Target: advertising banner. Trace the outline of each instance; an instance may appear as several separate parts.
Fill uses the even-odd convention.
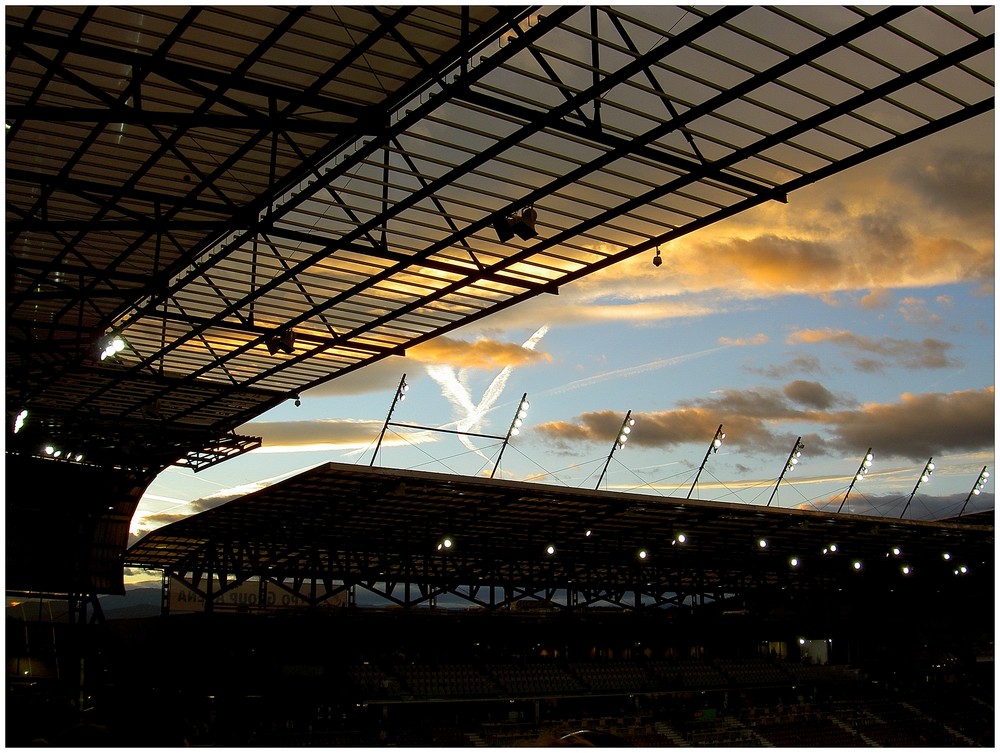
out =
[[[213,600],[213,610],[242,611],[279,611],[306,608],[310,606],[309,602],[270,582],[265,582],[262,589],[260,581],[248,581],[219,594],[218,583],[213,590],[216,594]],[[168,606],[171,613],[205,611],[205,600],[202,595],[177,579],[170,579]],[[317,604],[317,608],[338,608],[347,606],[347,590],[335,594]],[[316,596],[321,596],[323,592],[318,592]]]

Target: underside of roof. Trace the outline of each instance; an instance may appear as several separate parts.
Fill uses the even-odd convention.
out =
[[[197,470],[260,445],[234,429],[291,396],[431,338],[762,203],[785,200],[796,189],[993,108],[993,8],[892,6],[879,9],[837,7],[357,6],[10,6],[6,8],[7,409],[10,426],[23,408],[32,417],[7,449],[36,455],[45,442],[87,462],[156,471],[176,462]],[[112,336],[122,337],[123,349],[100,356]]]
[[[154,531],[128,550],[125,565],[163,570],[211,600],[254,579],[273,583],[314,605],[360,588],[401,606],[413,607],[447,595],[486,609],[501,609],[525,599],[579,606],[606,604],[629,608],[672,605],[764,593],[877,592],[913,588],[931,594],[962,584],[987,599],[993,592],[993,525],[921,522],[665,498],[329,463],[269,488]]]

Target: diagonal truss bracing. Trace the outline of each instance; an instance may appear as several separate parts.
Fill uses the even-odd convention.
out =
[[[766,201],[793,201],[792,191],[993,108],[993,10],[896,6],[882,8],[729,6],[708,9],[676,6],[171,8],[8,7],[7,147],[8,331],[8,404],[48,412],[53,427],[88,408],[106,421],[155,419],[206,431],[200,454],[238,426],[292,395],[562,285]],[[530,206],[537,214],[537,236],[500,241],[493,224]],[[97,339],[110,331],[123,335],[129,346],[111,364],[97,361]],[[271,353],[268,340],[294,331],[294,348]]]

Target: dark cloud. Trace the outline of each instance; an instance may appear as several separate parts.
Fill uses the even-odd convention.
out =
[[[885,254],[897,257],[899,251],[903,250],[911,244],[912,240],[909,234],[903,227],[898,217],[889,213],[867,213],[856,218],[855,223],[857,231],[864,240],[870,252],[878,255],[875,259],[876,263],[881,261],[881,255]]]
[[[907,185],[931,207],[955,216],[978,221],[986,219],[992,224],[995,206],[995,177],[993,154],[967,148],[950,148],[930,152],[924,161],[902,161],[896,174],[897,179]]]
[[[779,412],[787,418],[804,416],[787,406],[779,392],[761,390],[744,393],[734,391],[710,400],[700,401],[698,405],[667,411],[632,414],[636,421],[628,440],[630,444],[643,447],[667,448],[690,442],[709,444],[721,423],[727,433],[726,443],[749,453],[781,452],[783,447],[787,450],[794,438],[784,434],[775,434],[768,427],[770,417]],[[593,442],[610,445],[618,434],[625,414],[606,411],[583,414],[573,421],[552,422],[534,427],[531,435],[540,435],[553,447],[568,451],[574,443]],[[813,443],[819,445],[821,440],[817,437]]]
[[[809,354],[800,354],[795,356],[785,364],[773,365],[766,368],[748,368],[749,372],[762,374],[772,379],[780,380],[796,374],[820,374],[824,373],[821,360],[817,357]]]
[[[950,393],[905,394],[899,403],[865,406],[856,410],[831,413],[825,416],[834,435],[830,441],[831,447],[848,452],[867,446],[877,448],[880,454],[920,461],[947,452],[985,450],[994,447],[995,431],[995,402],[994,387]]]
[[[818,382],[800,380],[796,380],[787,384],[784,389],[784,394],[793,402],[811,409],[824,410],[831,408],[837,401],[833,394]]]
[[[785,341],[790,345],[832,343],[846,350],[859,352],[852,362],[858,370],[870,373],[880,371],[890,365],[900,366],[910,369],[930,369],[961,367],[962,363],[949,357],[948,353],[953,347],[952,343],[929,337],[919,341],[888,337],[872,338],[845,330],[826,329],[822,330],[801,330],[791,333]]]
[[[632,414],[637,421],[628,441],[636,446],[668,448],[684,443],[709,442],[721,423],[727,434],[726,445],[746,454],[757,455],[788,453],[795,438],[787,422],[827,425],[828,431],[801,435],[810,455],[850,455],[872,446],[880,457],[894,457],[920,461],[941,454],[992,449],[994,438],[994,389],[903,396],[897,404],[869,404],[850,410],[831,410],[834,405],[844,403],[819,383],[800,381],[788,384],[784,392],[768,389],[723,392],[673,410]],[[583,414],[573,421],[551,422],[534,428],[531,436],[541,436],[554,447],[570,452],[580,442],[612,443],[621,425],[623,414],[607,411]],[[789,401],[808,406],[808,410],[799,410]],[[784,421],[780,432],[773,427],[778,420]]]
[[[737,416],[743,419],[755,419],[772,421],[782,419],[795,419],[805,417],[801,411],[789,405],[783,393],[777,389],[761,387],[741,390],[732,389],[720,391],[709,398],[700,399],[692,403],[701,409],[720,416]]]

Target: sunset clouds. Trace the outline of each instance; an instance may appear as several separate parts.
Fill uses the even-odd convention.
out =
[[[937,369],[961,366],[959,361],[948,356],[953,344],[933,338],[924,338],[918,341],[906,340],[889,337],[872,338],[842,330],[825,329],[821,330],[801,330],[791,333],[785,341],[790,344],[809,344],[832,343],[848,352],[856,368],[860,371],[872,372],[881,370],[890,365],[897,365],[909,368]]]
[[[526,348],[519,344],[507,342],[497,342],[483,337],[471,342],[444,336],[440,336],[409,350],[407,357],[421,364],[444,364],[457,368],[472,368],[492,370],[519,366],[549,359],[546,353]]]
[[[698,399],[672,410],[632,414],[638,423],[629,438],[630,446],[669,449],[686,442],[708,442],[720,422],[727,428],[727,445],[749,455],[773,454],[788,444],[790,433],[820,427],[823,435],[811,431],[810,452],[836,455],[863,452],[866,446],[874,446],[881,455],[915,460],[946,452],[982,451],[992,449],[994,440],[994,389],[918,395],[905,394],[895,403],[852,406],[819,383],[796,380],[785,385],[783,389],[765,387],[729,391]],[[621,424],[622,414],[609,411],[585,412],[571,420],[547,423],[534,428],[534,433],[568,453],[588,454],[594,451],[578,443],[594,442],[611,445]]]

